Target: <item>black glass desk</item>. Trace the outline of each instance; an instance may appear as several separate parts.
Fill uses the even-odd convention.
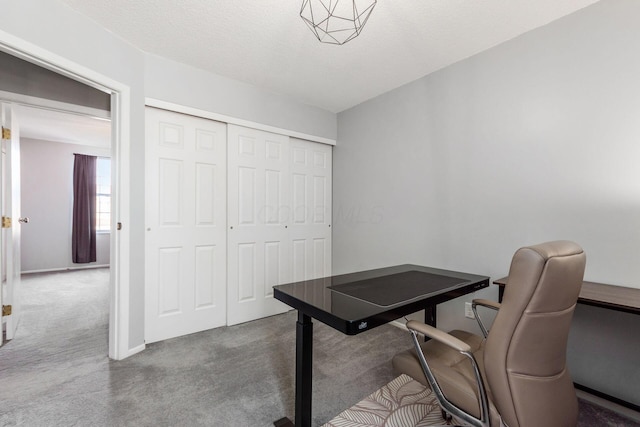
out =
[[[391,267],[274,286],[274,297],[299,311],[296,327],[296,370],[295,427],[311,427],[313,325],[311,319],[316,319],[347,335],[355,335],[421,310],[425,309],[425,322],[435,326],[437,304],[444,302],[489,286],[489,277],[413,265],[402,265]],[[284,418],[273,423],[276,427],[294,426],[290,420]]]

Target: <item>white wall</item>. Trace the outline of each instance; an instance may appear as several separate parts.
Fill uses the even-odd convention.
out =
[[[151,98],[177,104],[274,127],[335,140],[337,133],[337,121],[334,113],[301,103],[287,97],[259,88],[151,54],[145,54],[145,96]]]
[[[60,2],[55,0],[27,0],[19,2],[8,0],[0,0],[0,6],[5,20],[0,33],[0,42],[12,42],[14,37],[45,51],[49,54],[73,63],[93,73],[97,73],[130,88],[130,98],[128,107],[131,121],[129,132],[131,165],[128,170],[131,184],[129,201],[131,214],[130,224],[122,224],[130,229],[129,314],[129,350],[144,344],[144,165],[144,64],[143,55],[136,49]]]
[[[144,114],[145,96],[154,97],[167,101],[229,115],[238,114],[244,119],[286,128],[330,138],[336,134],[336,120],[334,114],[303,106],[289,99],[265,92],[247,85],[233,84],[229,81],[207,73],[186,70],[179,66],[162,66],[157,63],[163,60],[148,59],[145,54],[57,0],[26,0],[22,1],[0,0],[3,22],[0,32],[0,43],[8,43],[17,38],[49,53],[129,87],[131,92],[129,105],[131,124],[129,131],[131,161],[128,170],[130,178],[130,224],[122,224],[130,231],[129,314],[129,349],[139,348],[144,342],[144,244],[145,234],[144,207],[145,195]],[[181,86],[184,81],[192,79],[196,73],[197,81],[203,86],[190,87],[175,94],[170,87],[162,88],[163,84]],[[153,70],[157,65],[159,74],[156,79]],[[147,90],[145,79],[150,79]],[[293,113],[300,108],[300,114]]]
[[[555,239],[571,239],[582,245],[587,254],[586,280],[640,288],[638,252],[640,241],[640,84],[640,2],[633,0],[606,0],[338,114],[338,143],[334,151],[334,216],[333,265],[335,273],[406,262],[412,262],[488,275],[495,279],[507,274],[511,256],[518,247]],[[439,306],[438,323],[445,329],[460,328],[477,331],[473,321],[463,319],[463,302],[473,296]],[[354,207],[362,210],[361,220],[344,220],[339,213]],[[496,288],[478,293],[485,297],[496,298]]]
[[[22,272],[44,271],[83,267],[94,265],[109,265],[110,245],[110,233],[98,233],[96,242],[97,262],[88,264],[73,264],[72,259],[72,249],[73,171],[74,153],[109,157],[111,149],[21,138],[21,202],[22,216],[30,217],[30,222],[21,227],[21,260]]]

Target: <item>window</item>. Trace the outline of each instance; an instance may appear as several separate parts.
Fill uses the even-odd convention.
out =
[[[111,165],[110,158],[98,157],[96,167],[96,222],[96,232],[109,232],[111,225]]]

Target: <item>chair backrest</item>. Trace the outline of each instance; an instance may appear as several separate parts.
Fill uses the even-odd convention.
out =
[[[571,320],[583,280],[586,258],[581,247],[570,241],[555,241],[519,249],[513,256],[502,304],[487,338],[484,354],[484,362],[486,377],[495,405],[503,420],[510,427],[549,426],[568,426],[577,424],[578,405],[573,383],[566,366],[566,349]]]

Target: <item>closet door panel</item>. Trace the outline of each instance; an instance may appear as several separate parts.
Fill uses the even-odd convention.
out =
[[[289,137],[233,125],[229,125],[228,144],[228,254],[229,258],[228,281],[228,307],[227,324],[232,325],[284,312],[289,308],[273,298],[272,286],[291,281],[291,244],[288,239],[288,212],[290,203],[289,186]]]
[[[226,149],[226,124],[153,108],[146,108],[146,222],[147,226],[145,242],[145,342],[152,342],[222,326],[226,323]]]
[[[291,186],[293,215],[290,230],[290,237],[294,247],[294,280],[298,281],[331,276],[331,230],[332,206],[331,202],[332,174],[332,146],[291,138],[291,168],[292,182]]]

